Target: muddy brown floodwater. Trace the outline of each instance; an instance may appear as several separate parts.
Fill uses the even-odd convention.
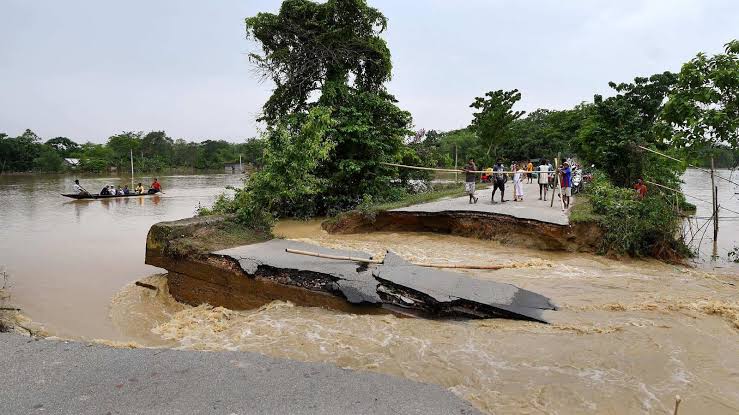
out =
[[[488,241],[424,233],[378,233],[354,235],[327,235],[317,222],[284,221],[277,226],[276,234],[310,243],[379,254],[390,248],[408,259],[421,262],[484,263],[501,262],[521,264],[521,268],[468,272],[472,277],[512,283],[552,298],[562,309],[545,314],[552,325],[498,319],[461,321],[402,318],[391,315],[355,315],[319,308],[298,307],[286,302],[273,302],[257,310],[237,311],[204,305],[193,307],[177,303],[167,294],[165,277],[157,274],[143,279],[159,287],[157,292],[132,285],[143,274],[134,274],[118,285],[123,288],[100,301],[105,301],[106,330],[88,329],[82,337],[109,339],[111,343],[204,350],[242,350],[307,361],[329,362],[342,367],[386,373],[445,386],[487,413],[576,414],[612,414],[671,413],[676,394],[683,398],[679,413],[739,414],[739,277],[730,264],[714,270],[676,266],[648,260],[616,260],[590,255],[530,250]],[[82,321],[65,330],[72,331],[85,322],[84,309],[97,321],[101,309],[91,300],[72,297],[69,306]],[[98,283],[90,273],[80,285],[100,283],[111,287],[101,270]],[[45,324],[51,334],[64,334],[64,324]],[[30,316],[44,324],[44,313]],[[60,268],[58,278],[68,278]]]

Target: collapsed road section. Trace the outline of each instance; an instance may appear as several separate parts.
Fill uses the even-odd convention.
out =
[[[166,249],[169,241],[157,240],[156,235],[176,235],[182,232],[161,232],[154,230],[158,226],[177,226],[176,222],[154,225],[147,241],[147,263],[165,268],[169,271],[168,280],[170,292],[179,301],[194,305],[205,303],[236,309],[254,308],[275,300],[291,301],[303,306],[321,306],[353,312],[399,312],[428,317],[481,318],[502,317],[546,322],[543,311],[556,309],[553,303],[542,295],[507,284],[475,278],[461,273],[425,268],[412,264],[389,251],[381,264],[332,259],[288,253],[285,249],[317,251],[322,254],[371,260],[370,254],[361,252],[330,249],[294,241],[277,239],[210,252],[195,254],[173,254]],[[193,221],[188,221],[187,226],[192,227]]]

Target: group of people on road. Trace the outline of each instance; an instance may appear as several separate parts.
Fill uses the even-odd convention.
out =
[[[117,187],[113,185],[106,185],[100,190],[99,195],[104,196],[114,196],[135,195],[152,194],[161,192],[161,185],[155,177],[154,181],[148,189],[144,188],[141,182],[132,190],[126,185]],[[82,195],[90,193],[80,185],[79,180],[75,179],[73,188],[75,193]]]
[[[549,186],[553,187],[557,177],[559,177],[561,188],[561,195],[565,209],[569,207],[572,191],[572,169],[569,162],[564,162],[561,167],[555,170],[551,163],[542,158],[535,170],[532,161],[524,162],[515,162],[510,165],[510,170],[506,170],[502,159],[498,159],[495,165],[482,172],[482,182],[492,182],[493,187],[491,199],[491,203],[495,203],[495,195],[500,189],[500,204],[507,201],[504,196],[505,190],[505,185],[510,174],[514,185],[514,202],[523,201],[524,196],[523,185],[524,177],[530,184],[535,176],[539,185],[539,200],[547,201]],[[465,173],[465,190],[469,197],[469,203],[477,203],[479,199],[475,195],[475,188],[477,169],[474,159],[470,158],[467,164],[463,169]]]

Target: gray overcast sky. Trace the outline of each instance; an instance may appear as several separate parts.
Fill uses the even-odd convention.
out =
[[[243,19],[262,11],[277,11],[280,0],[130,0],[117,2],[94,0],[0,0],[0,132],[16,135],[29,127],[45,139],[63,135],[81,141],[104,142],[110,135],[125,130],[166,130],[171,137],[198,141],[209,138],[223,138],[234,142],[257,134],[256,116],[271,90],[270,84],[260,84],[251,70],[245,54],[256,47],[245,40]],[[394,75],[388,89],[397,96],[400,106],[412,112],[416,128],[448,130],[466,126],[472,118],[468,103],[488,90],[518,88],[524,94],[519,109],[568,108],[599,93],[608,93],[607,81],[627,81],[636,76],[677,69],[699,51],[718,53],[729,40],[739,38],[739,2],[731,0],[417,0],[369,0],[389,18],[389,30],[384,34],[393,56]]]

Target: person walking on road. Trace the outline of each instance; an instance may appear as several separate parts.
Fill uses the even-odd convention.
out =
[[[538,175],[538,182],[540,191],[540,195],[539,200],[542,200],[542,195],[545,202],[547,199],[547,195],[549,183],[549,168],[548,164],[546,160],[542,159],[541,163],[538,167],[537,171]]]
[[[463,170],[465,173],[465,191],[469,196],[469,204],[477,203],[478,199],[475,195],[475,189],[476,173],[474,173],[477,169],[476,165],[473,158],[470,158],[468,164],[464,166]]]
[[[527,183],[531,184],[533,179],[533,174],[534,166],[530,159],[526,167],[527,175],[528,182]]]
[[[491,199],[491,204],[495,203],[494,199],[495,197],[496,190],[500,189],[501,203],[507,202],[504,198],[505,184],[507,177],[505,173],[505,168],[500,158],[497,162],[493,168],[493,189]]]

